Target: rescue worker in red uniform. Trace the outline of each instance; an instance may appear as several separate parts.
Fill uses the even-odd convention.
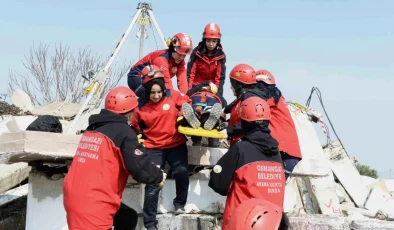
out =
[[[286,101],[281,92],[276,86],[275,78],[269,71],[265,70],[260,70],[256,72],[257,87],[268,94],[268,103],[270,107],[271,111],[271,116],[270,125],[271,135],[278,141],[279,145],[279,151],[280,151],[285,170],[286,178],[287,179],[289,175],[293,170],[296,165],[302,158],[298,137],[294,123],[287,105]]]
[[[196,129],[201,126],[206,130],[212,130],[225,120],[225,117],[222,116],[222,107],[226,107],[226,101],[221,99],[217,94],[216,96],[217,90],[216,85],[208,81],[206,81],[194,86],[187,93],[191,100],[191,103],[183,103],[182,108],[183,119],[178,121],[178,124],[183,126],[188,125]],[[215,138],[208,138],[208,146],[216,148],[220,147],[220,143],[219,139]],[[194,146],[201,145],[202,136],[190,136]]]
[[[171,81],[172,77],[177,76],[178,88],[181,93],[186,94],[188,87],[185,64],[184,58],[191,53],[193,48],[192,44],[192,40],[190,36],[184,33],[179,33],[174,35],[168,48],[169,49],[159,50],[155,51],[148,54],[132,66],[128,74],[128,84],[131,89],[135,92],[138,97],[142,97],[144,94],[144,88],[142,85],[141,76],[141,72],[144,67],[148,65],[155,65],[162,69],[163,74],[166,88],[173,89],[173,86]]]
[[[253,198],[243,202],[239,205],[231,216],[229,223],[229,230],[269,230],[288,230],[290,225],[287,216],[283,211],[282,208],[264,199],[257,199]]]
[[[148,65],[142,71],[142,83],[146,93],[144,97],[146,97],[147,103],[143,105],[140,104],[132,123],[133,128],[138,131],[142,131],[144,142],[143,142],[152,161],[163,169],[167,161],[170,166],[172,171],[172,176],[175,180],[176,188],[176,196],[173,202],[175,209],[177,213],[183,213],[187,200],[189,184],[188,165],[188,152],[186,144],[187,138],[178,132],[176,125],[179,110],[183,102],[189,102],[189,97],[171,89],[167,89],[165,85],[165,77],[160,68],[153,65]],[[161,189],[158,185],[147,185],[145,188],[145,197],[143,209],[144,221],[145,227],[149,230],[153,230],[158,229],[158,222],[156,218],[159,195]]]
[[[210,23],[206,25],[203,34],[203,39],[193,51],[191,54],[187,67],[187,74],[189,86],[188,88],[190,89],[194,86],[199,84],[205,81],[210,81],[215,84],[218,89],[218,94],[221,98],[223,95],[223,86],[225,82],[226,70],[226,56],[223,50],[222,46],[220,42],[221,36],[220,29],[218,25],[214,23]]]
[[[261,198],[269,201],[279,207],[283,207],[284,192],[285,186],[285,177],[282,163],[278,148],[278,142],[270,135],[269,128],[270,112],[269,107],[266,101],[259,97],[254,96],[247,99],[241,103],[239,110],[239,116],[245,134],[240,142],[234,143],[218,162],[216,166],[221,166],[221,171],[215,174],[214,169],[210,175],[210,180],[208,185],[216,192],[223,196],[227,196],[225,209],[223,217],[222,230],[229,230],[228,224],[232,214],[241,203],[252,198]]]
[[[138,143],[136,134],[128,124],[128,120],[134,116],[134,111],[138,104],[136,95],[127,87],[119,86],[110,91],[107,95],[105,101],[105,108],[98,114],[90,116],[89,125],[82,135],[78,148],[63,185],[64,205],[67,216],[68,229],[73,230],[109,230],[114,225],[116,229],[136,229],[138,217],[136,211],[121,203],[122,196],[129,173],[137,182],[149,184],[158,184],[164,181],[166,174],[153,163],[148,156],[146,149]]]
[[[254,96],[259,96],[265,98],[262,91],[256,88],[256,77],[254,69],[250,65],[244,64],[238,64],[231,70],[230,75],[231,88],[236,99],[222,110],[225,114],[230,113],[230,118],[228,123],[222,123],[219,128],[219,130],[226,129],[227,134],[230,139],[230,146],[238,141],[239,141],[243,134],[240,125],[241,120],[238,115],[238,110],[240,105],[242,101],[249,97]]]

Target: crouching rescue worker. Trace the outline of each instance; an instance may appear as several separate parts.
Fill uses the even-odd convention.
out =
[[[229,230],[229,221],[236,208],[243,202],[253,198],[262,198],[280,207],[283,207],[284,192],[285,186],[285,177],[281,159],[279,154],[277,141],[270,135],[268,127],[270,118],[270,112],[269,107],[266,101],[258,97],[250,97],[241,103],[239,110],[239,116],[241,120],[241,124],[244,130],[244,135],[241,141],[236,143],[231,146],[226,154],[220,159],[215,167],[219,167],[222,170],[213,170],[210,175],[210,180],[208,185],[216,192],[227,197],[223,218],[222,230]]]
[[[210,23],[205,26],[203,34],[203,39],[193,51],[191,54],[189,61],[187,65],[187,74],[189,85],[189,89],[196,85],[203,83],[205,81],[209,81],[215,84],[218,89],[217,95],[223,96],[223,86],[225,82],[226,70],[226,56],[220,43],[222,34],[221,36],[220,27],[215,23]]]
[[[187,121],[182,123],[182,120],[177,123],[183,125],[187,122],[191,127],[196,128],[202,126],[206,130],[211,130],[219,125],[220,123],[225,121],[225,117],[222,113],[222,107],[226,107],[226,102],[220,95],[216,95],[217,91],[216,85],[209,81],[205,81],[197,85],[194,85],[187,93],[191,100],[191,103],[183,103],[182,108],[182,113],[184,117],[183,121]],[[215,138],[208,138],[208,147],[219,147],[220,143],[219,139]],[[202,136],[191,136],[192,141],[194,145],[201,145]]]
[[[145,94],[141,79],[142,75],[141,73],[142,69],[148,65],[155,65],[162,69],[162,73],[164,76],[165,86],[169,89],[174,89],[171,81],[172,77],[177,76],[178,88],[181,93],[186,94],[188,87],[185,64],[184,58],[191,53],[193,48],[192,44],[192,40],[190,36],[184,33],[176,33],[173,37],[169,46],[168,49],[159,50],[152,52],[148,54],[132,66],[128,74],[128,84],[131,89],[135,92],[138,97],[141,97]]]
[[[265,199],[257,199],[253,198],[248,200],[241,203],[235,210],[231,216],[229,223],[229,230],[289,230],[289,221],[287,215],[283,212],[282,208],[272,203]]]
[[[90,116],[89,125],[82,136],[72,164],[65,178],[63,187],[64,205],[67,215],[68,229],[73,230],[106,230],[115,225],[115,229],[136,229],[138,217],[136,211],[121,203],[122,196],[129,173],[137,182],[149,184],[162,184],[167,175],[150,160],[144,147],[138,144],[136,134],[127,123],[134,115],[134,110],[138,104],[136,96],[133,91],[126,87],[121,86],[115,88],[108,93],[105,99],[105,108],[98,114]]]
[[[181,104],[189,101],[189,97],[171,89],[167,89],[165,85],[165,77],[159,67],[152,65],[148,65],[142,70],[143,74],[142,83],[146,93],[145,95],[147,103],[142,105],[140,104],[132,123],[133,128],[138,131],[142,131],[144,139],[144,145],[148,154],[152,161],[163,169],[167,161],[170,166],[172,171],[172,176],[175,180],[176,190],[176,196],[173,202],[176,213],[183,213],[187,200],[189,184],[188,165],[188,151],[186,145],[187,138],[177,131],[176,122]],[[143,207],[144,223],[146,229],[151,230],[158,229],[158,222],[156,218],[160,188],[159,184],[145,186],[145,198]]]
[[[269,96],[267,101],[271,110],[271,116],[270,125],[271,135],[279,142],[279,149],[285,169],[286,180],[297,164],[302,158],[298,137],[295,126],[285,99],[280,90],[276,86],[275,78],[268,70],[258,70],[256,74],[257,85],[260,90],[264,91]]]

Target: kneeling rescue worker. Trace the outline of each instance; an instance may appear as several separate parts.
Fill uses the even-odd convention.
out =
[[[241,141],[231,145],[227,153],[219,160],[217,164],[222,170],[218,173],[211,171],[209,185],[215,192],[227,197],[223,218],[222,230],[229,230],[229,221],[236,208],[243,202],[253,198],[262,198],[271,202],[279,207],[283,207],[284,192],[285,186],[285,177],[281,159],[279,154],[277,141],[271,136],[268,128],[270,117],[270,112],[269,107],[266,101],[258,97],[250,97],[241,103],[239,110],[239,116],[241,120],[241,125],[245,131]]]
[[[146,152],[145,148],[138,143],[136,134],[127,123],[134,115],[134,109],[138,106],[137,98],[133,91],[126,87],[120,86],[110,91],[105,98],[105,108],[98,114],[90,116],[89,125],[83,134],[69,171],[65,178],[63,187],[64,205],[67,215],[68,229],[73,230],[106,230],[115,225],[115,229],[136,229],[138,217],[136,211],[121,203],[122,196],[129,173],[137,182],[149,184],[163,184],[166,174],[154,164],[151,161]]]

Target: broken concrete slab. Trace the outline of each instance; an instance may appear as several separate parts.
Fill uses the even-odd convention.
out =
[[[28,184],[25,184],[23,185],[7,191],[7,192],[0,194],[0,207],[1,207],[23,197],[26,197],[28,193]]]
[[[368,176],[362,175],[360,175],[362,184],[366,186],[367,188],[369,184],[370,185],[375,183],[378,182],[378,179],[373,178]]]
[[[369,194],[368,198],[366,200],[365,204],[365,208],[375,213],[377,213],[379,210],[384,212],[387,216],[388,218],[393,219],[394,217],[394,197],[392,197],[389,193],[384,191],[380,188],[378,187],[374,187]]]
[[[27,178],[31,169],[31,167],[26,163],[15,163],[13,164],[0,164],[0,193],[2,193],[17,185]]]
[[[393,230],[394,228],[394,222],[392,222],[377,220],[372,221],[370,220],[354,220],[356,221],[352,221],[349,226],[349,229],[354,230]]]
[[[27,131],[23,131],[21,132],[1,134],[0,143],[0,163],[27,162],[39,160],[52,162],[61,161],[72,159],[75,154],[81,136],[69,134],[64,134],[43,132]]]
[[[27,197],[23,196],[8,203],[1,206],[0,211],[0,229],[5,230],[22,230],[29,229],[25,227],[26,219],[26,207]]]
[[[389,193],[393,195],[394,197],[394,179],[383,179],[384,182]]]
[[[38,117],[34,116],[13,116],[11,120],[7,123],[7,127],[10,133],[11,132],[18,132],[26,130],[26,128]]]
[[[303,171],[321,170],[329,172],[329,176],[320,178],[305,178],[304,181],[308,190],[309,197],[313,200],[312,204],[319,207],[313,207],[313,210],[319,209],[322,214],[333,215],[342,215],[342,214],[338,198],[335,192],[335,183],[333,175],[328,167],[329,163],[325,156],[316,132],[307,114],[306,114],[297,107],[290,104],[289,109],[295,125],[298,136],[303,159],[309,159],[302,165]],[[309,163],[314,161],[312,159],[320,163],[315,165]]]
[[[159,214],[157,217],[159,224],[159,229],[162,230],[184,230],[182,229],[189,230],[195,229],[208,230],[221,230],[221,220],[215,216],[196,214],[185,214],[176,216],[171,214]],[[144,230],[147,229],[143,227],[143,219],[141,216],[138,221],[137,230]]]
[[[286,182],[284,201],[283,207],[285,213],[296,214],[305,213],[303,204],[302,199],[300,195],[301,194],[298,187],[297,182],[295,178],[291,178]]]
[[[342,146],[339,142],[334,142],[331,146],[325,149],[325,151],[330,157],[330,162],[331,168],[338,179],[352,199],[358,207],[363,207],[368,195],[368,190],[362,182],[361,177],[358,171],[351,161],[347,154],[344,150]]]
[[[369,192],[370,191],[375,187],[381,188],[380,189],[384,192],[390,194],[389,190],[388,189],[384,180],[378,180],[374,183],[370,184],[366,186]]]
[[[370,229],[383,230],[394,229],[394,223],[376,220],[354,220],[354,218],[344,217],[333,217],[318,215],[304,215],[306,216],[294,217],[289,217],[291,230],[357,230]],[[211,230],[221,230],[221,216],[217,216],[194,214],[185,214],[176,216],[171,214],[159,214],[157,217],[159,224],[159,229],[164,230],[198,229]],[[138,223],[137,230],[145,230],[142,217],[140,217]]]
[[[82,106],[82,104],[73,103],[67,102],[53,102],[36,108],[31,111],[30,112],[34,115],[39,116],[46,115],[50,115],[63,119],[69,120],[74,117],[75,117],[77,113],[78,113]],[[87,107],[85,111],[88,109]]]
[[[9,130],[6,124],[10,121],[12,120],[12,116],[10,115],[6,115],[4,116],[0,116],[0,135],[4,133],[9,133]]]
[[[188,156],[189,164],[193,165],[197,165],[214,166],[218,161],[228,150],[229,149],[218,148],[214,148],[198,146],[188,146]]]
[[[67,160],[72,160],[78,146],[81,135],[52,133],[45,132],[25,131],[20,132],[2,134],[0,140],[0,163],[27,162],[36,161],[59,162]],[[195,146],[188,146],[188,152],[189,164],[194,165],[214,166],[217,162],[227,151],[227,149]]]
[[[215,193],[208,185],[210,170],[206,169],[195,174],[190,177],[190,183],[189,187],[188,200],[185,206],[186,213],[208,213],[212,214],[223,213],[225,201],[226,197]],[[174,212],[173,200],[176,194],[176,188],[174,179],[167,179],[165,184],[162,189],[159,197],[158,208],[158,213],[170,213]],[[123,195],[123,202],[131,207],[139,213],[142,213],[142,209],[144,200],[144,189],[145,185],[139,183],[138,185],[128,186]]]

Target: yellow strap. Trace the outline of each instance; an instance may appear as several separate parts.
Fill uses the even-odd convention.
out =
[[[196,129],[189,127],[178,126],[178,132],[186,135],[193,136],[200,136],[210,138],[215,138],[222,139],[224,138],[224,134],[219,132],[217,129],[210,130],[206,130],[201,127],[200,127]]]

